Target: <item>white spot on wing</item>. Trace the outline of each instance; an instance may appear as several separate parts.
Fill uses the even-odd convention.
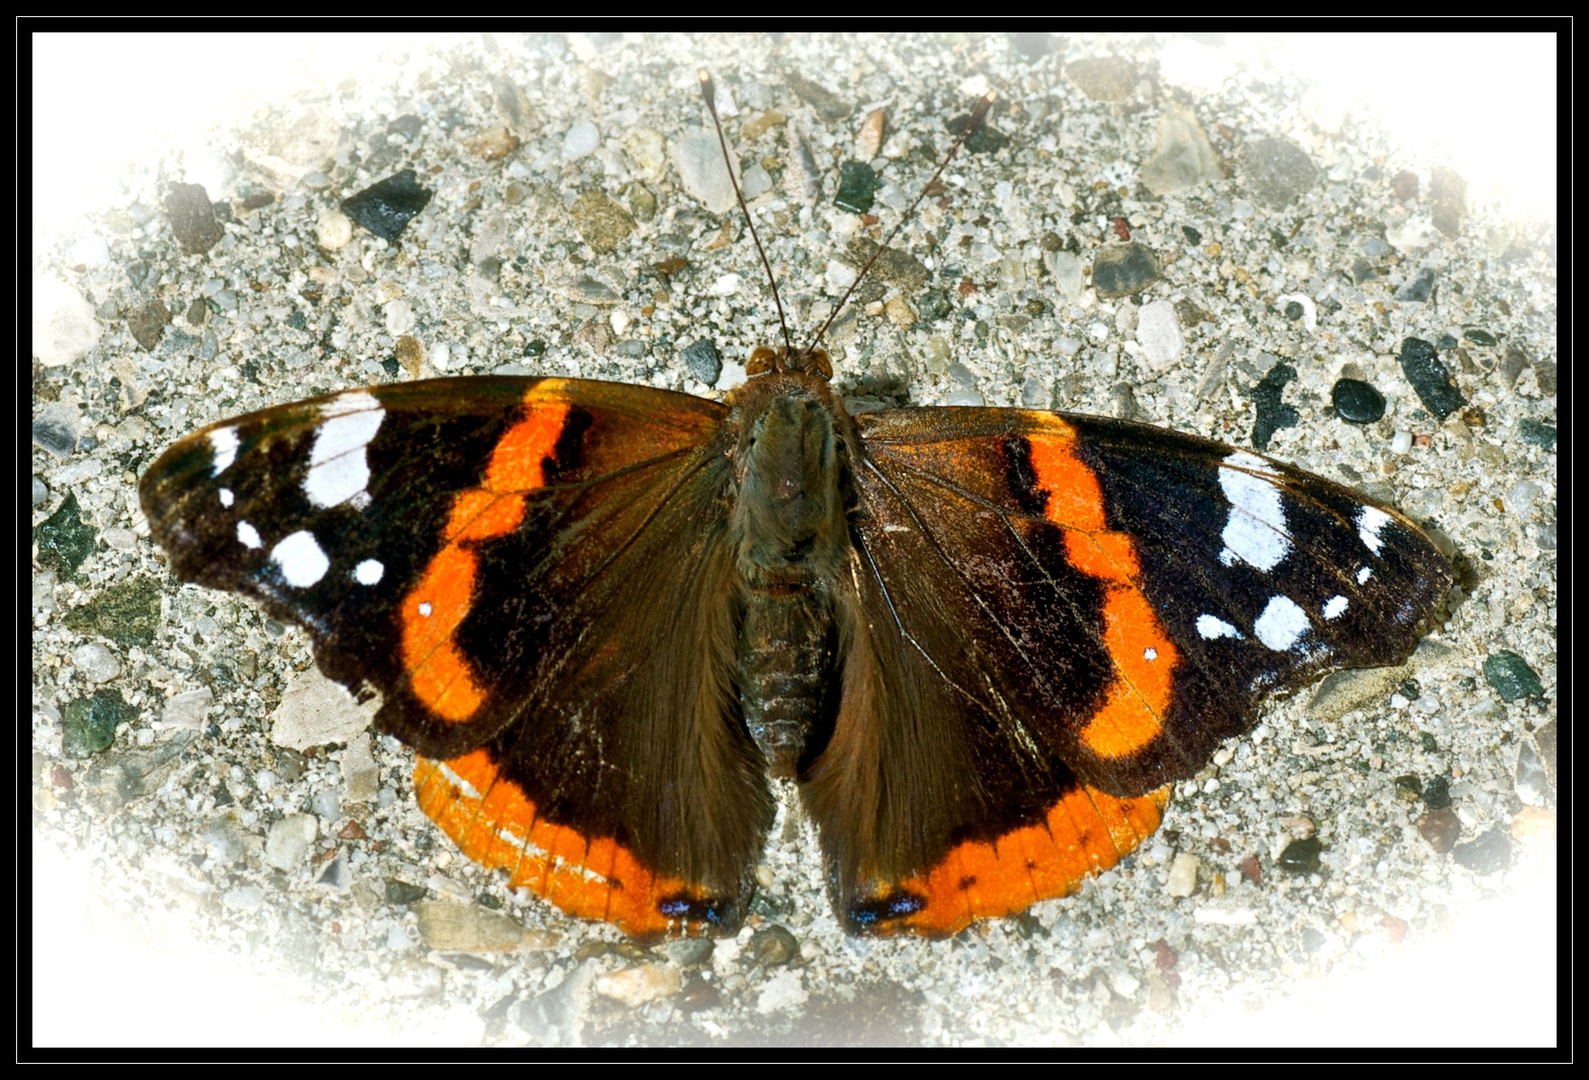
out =
[[[234,461],[240,444],[235,428],[229,426],[212,430],[209,434],[213,455],[211,476],[217,476],[228,468]]]
[[[1285,651],[1293,648],[1306,632],[1310,625],[1305,612],[1295,602],[1284,596],[1276,596],[1271,598],[1264,611],[1254,623],[1254,634],[1265,646],[1274,651]]]
[[[317,430],[310,456],[310,468],[302,486],[311,503],[319,507],[335,506],[364,494],[370,475],[365,449],[381,426],[386,412],[369,392],[359,391],[340,395],[321,407],[322,422]]]
[[[1238,559],[1262,571],[1269,571],[1283,560],[1291,549],[1280,489],[1264,476],[1279,476],[1269,461],[1238,450],[1225,458],[1219,471],[1219,482],[1231,508],[1222,536],[1225,546],[1219,557],[1224,565],[1232,565]]]
[[[235,497],[233,492],[227,488],[219,488],[219,495],[220,501],[223,507],[229,508],[235,503]]]
[[[1327,620],[1332,620],[1345,613],[1348,607],[1348,599],[1341,595],[1336,595],[1328,600],[1323,606],[1322,611],[1323,617]]]
[[[360,584],[371,585],[379,583],[384,575],[384,566],[380,561],[373,559],[365,559],[358,564],[354,571],[354,577]]]
[[[240,521],[237,526],[236,533],[239,541],[246,547],[253,549],[258,549],[262,547],[262,540],[256,529],[248,521]]]
[[[1356,577],[1357,583],[1361,585],[1366,583],[1372,576],[1373,572],[1371,568],[1365,566],[1359,569]]]
[[[1239,639],[1244,636],[1232,625],[1210,614],[1203,614],[1198,617],[1195,625],[1200,636],[1206,640],[1212,640],[1224,637]]]
[[[1364,506],[1360,511],[1358,517],[1358,529],[1361,540],[1375,555],[1380,554],[1383,544],[1381,535],[1382,528],[1392,520],[1388,514],[1376,507]]]
[[[428,602],[421,602],[418,606],[419,614],[426,617],[430,616],[432,612],[432,605]]]
[[[329,560],[312,534],[304,529],[288,536],[273,547],[270,557],[278,566],[286,583],[294,587],[307,588],[321,580],[329,568]]]
[[[1157,650],[1150,647],[1145,649],[1143,655],[1145,660],[1150,661],[1157,660]]]

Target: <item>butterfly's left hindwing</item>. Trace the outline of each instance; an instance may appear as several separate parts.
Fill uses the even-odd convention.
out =
[[[996,409],[934,409],[871,413],[857,418],[864,459],[857,474],[853,637],[833,740],[809,772],[806,796],[829,853],[842,914],[853,930],[951,933],[975,918],[1005,914],[1074,889],[1084,875],[1111,865],[1155,829],[1166,783],[1195,774],[1221,740],[1250,727],[1269,694],[1302,686],[1330,667],[1387,665],[1405,659],[1447,595],[1452,571],[1430,541],[1405,518],[1328,481],[1207,440],[1115,421]]]
[[[374,388],[271,409],[203,430],[172,447],[145,475],[141,489],[145,515],[180,578],[253,596],[274,616],[306,627],[322,671],[347,687],[380,695],[377,725],[425,754],[417,776],[419,800],[467,852],[578,915],[610,919],[637,936],[728,926],[738,919],[771,814],[770,794],[729,683],[737,611],[726,522],[723,406],[683,395],[607,382],[476,378]]]

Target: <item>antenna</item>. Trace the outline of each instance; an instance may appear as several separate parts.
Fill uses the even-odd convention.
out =
[[[723,130],[715,105],[715,88],[710,75],[705,69],[698,69],[702,95],[715,126],[731,183],[770,284],[785,344],[785,354],[789,361],[812,354],[856,288],[914,212],[972,132],[980,126],[997,97],[996,91],[990,90],[978,100],[961,132],[934,173],[857,274],[809,345],[799,353],[794,352],[775,278],[738,183],[734,176]]]
[[[709,73],[704,69],[697,69],[702,95],[715,126],[729,179],[770,284],[787,353],[793,356],[793,347],[773,272],[761,243],[738,182],[735,178],[733,166],[726,144],[726,138],[715,105],[715,88]]]

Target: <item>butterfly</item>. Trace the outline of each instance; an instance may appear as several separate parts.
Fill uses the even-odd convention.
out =
[[[827,353],[783,346],[753,353],[744,384],[719,401],[653,388],[567,378],[452,378],[370,387],[263,410],[199,430],[163,452],[139,483],[144,513],[177,578],[251,597],[273,616],[306,629],[322,672],[377,707],[374,726],[415,749],[417,801],[465,853],[575,916],[607,920],[637,938],[732,932],[745,918],[775,807],[774,782],[792,781],[818,837],[835,913],[849,933],[940,935],[1068,893],[1133,850],[1158,827],[1172,783],[1197,773],[1222,741],[1252,726],[1265,700],[1335,669],[1399,663],[1438,617],[1454,577],[1447,559],[1409,518],[1342,486],[1242,448],[1121,420],[1011,408],[903,408],[853,414],[831,387]]]

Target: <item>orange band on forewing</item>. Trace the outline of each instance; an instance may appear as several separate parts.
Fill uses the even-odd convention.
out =
[[[565,426],[569,409],[559,380],[541,380],[524,397],[525,416],[505,432],[495,447],[481,486],[455,495],[443,533],[445,547],[432,559],[401,605],[402,657],[413,694],[433,713],[446,721],[464,722],[476,714],[488,697],[452,638],[472,607],[477,581],[478,561],[473,544],[511,533],[523,520],[526,494],[545,485],[544,462],[554,453]]]
[[[1105,523],[1101,488],[1093,471],[1074,456],[1075,432],[1070,426],[1053,417],[1043,417],[1042,432],[1028,436],[1031,464],[1039,484],[1047,493],[1046,517],[1063,528],[1092,533],[1104,531]]]
[[[419,757],[414,776],[417,802],[469,858],[489,868],[507,870],[511,887],[529,889],[575,917],[608,920],[630,935],[646,938],[702,928],[683,925],[657,910],[666,897],[702,894],[680,880],[661,877],[641,867],[631,853],[609,837],[590,838],[570,827],[553,824],[538,816],[535,805],[516,785],[504,779],[489,752],[483,748],[444,763]]]
[[[1116,677],[1105,692],[1104,705],[1078,734],[1081,743],[1098,757],[1119,758],[1138,751],[1160,734],[1170,702],[1174,671],[1181,657],[1137,584],[1140,562],[1133,539],[1126,533],[1106,531],[1103,498],[1097,475],[1074,454],[1076,439],[1072,429],[1056,419],[1044,417],[1041,432],[1029,436],[1030,460],[1038,485],[1047,494],[1046,517],[1064,531],[1067,559],[1080,572],[1107,583],[1103,612],[1104,642],[1116,669]]]
[[[898,889],[924,899],[924,907],[910,915],[878,925],[875,931],[884,935],[906,930],[935,938],[955,933],[975,920],[1003,916],[1022,911],[1038,901],[1071,894],[1088,877],[1115,865],[1158,828],[1161,812],[1169,797],[1168,786],[1138,798],[1116,798],[1091,787],[1078,787],[1052,806],[1044,822],[1012,831],[993,842],[967,842],[956,847],[923,876],[898,883]]]

